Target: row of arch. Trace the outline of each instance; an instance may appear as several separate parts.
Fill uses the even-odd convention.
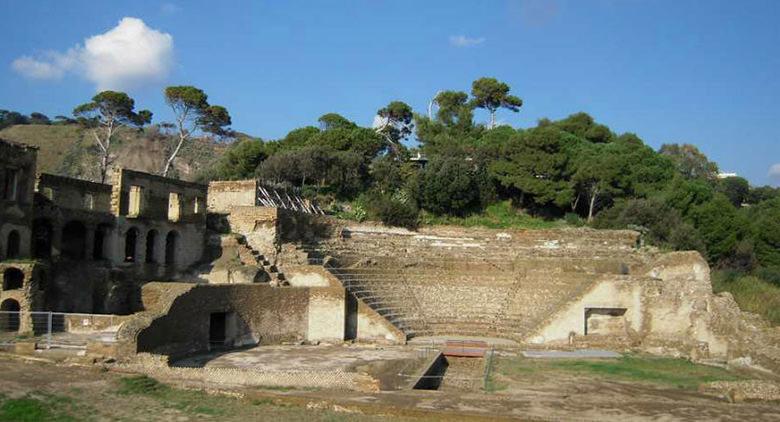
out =
[[[87,256],[88,252],[87,247],[88,242],[87,227],[81,221],[73,220],[63,225],[60,249],[60,255],[64,258],[75,260],[84,260],[90,258],[94,260],[108,259],[105,243],[113,226],[104,223],[97,225],[92,242],[91,257]],[[46,259],[52,256],[52,240],[54,233],[54,227],[48,219],[38,219],[33,222],[32,238],[32,256],[37,259]],[[138,240],[142,231],[133,226],[124,233],[123,262],[138,262]],[[178,231],[172,230],[166,233],[164,263],[169,265],[176,263],[176,250],[178,246],[179,236]],[[146,232],[145,243],[145,263],[158,263],[156,257],[157,240],[159,235],[158,230],[152,229]]]

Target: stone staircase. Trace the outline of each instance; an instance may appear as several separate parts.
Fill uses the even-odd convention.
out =
[[[261,253],[253,248],[247,241],[245,237],[241,236],[237,236],[238,250],[239,256],[242,262],[246,265],[254,265],[262,268],[270,277],[270,284],[277,286],[279,286],[287,284],[285,277],[276,264],[272,263]]]

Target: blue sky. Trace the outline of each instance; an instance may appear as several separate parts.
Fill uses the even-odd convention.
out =
[[[0,108],[68,115],[74,106],[89,99],[100,86],[125,88],[141,107],[152,109],[158,122],[168,117],[160,91],[168,84],[193,84],[207,91],[212,103],[225,105],[232,114],[235,129],[266,139],[279,138],[291,129],[315,122],[325,112],[338,112],[362,125],[370,125],[376,110],[391,100],[401,99],[422,113],[431,97],[440,89],[469,90],[471,81],[485,75],[505,80],[526,103],[518,114],[503,112],[500,121],[524,128],[532,125],[541,117],[559,118],[583,110],[618,132],[634,132],[655,148],[666,142],[695,143],[725,171],[735,171],[757,185],[780,183],[780,1],[540,0],[489,1],[259,1],[247,2],[181,1],[177,2],[13,1],[0,1],[0,35],[5,42],[0,54]],[[115,51],[114,34],[138,34],[155,43],[157,50]],[[140,32],[113,30],[125,16],[142,20]],[[774,178],[769,169],[777,164]]]

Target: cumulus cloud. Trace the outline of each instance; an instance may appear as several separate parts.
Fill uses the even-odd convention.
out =
[[[109,89],[122,90],[161,80],[167,76],[173,64],[173,36],[150,28],[141,19],[125,17],[111,30],[85,39],[84,44],[76,46],[63,53],[51,51],[35,56],[23,56],[13,61],[12,68],[23,76],[33,79],[60,79],[67,73],[76,74],[94,83],[97,90],[105,90]]]
[[[459,47],[469,47],[481,44],[486,40],[484,37],[474,38],[468,37],[464,35],[455,35],[449,37],[449,41],[452,46]]]
[[[776,163],[769,167],[768,176],[772,179],[777,180],[775,181],[780,181],[780,163]]]

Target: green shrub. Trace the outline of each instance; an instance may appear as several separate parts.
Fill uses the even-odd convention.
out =
[[[566,213],[564,217],[564,221],[569,225],[575,227],[579,227],[584,225],[585,223],[581,217],[578,214],[569,212],[571,213]]]
[[[406,203],[400,202],[386,196],[380,196],[374,200],[370,205],[375,216],[386,225],[393,226],[404,227],[408,229],[416,229],[419,224],[419,212],[417,208],[411,201]]]

